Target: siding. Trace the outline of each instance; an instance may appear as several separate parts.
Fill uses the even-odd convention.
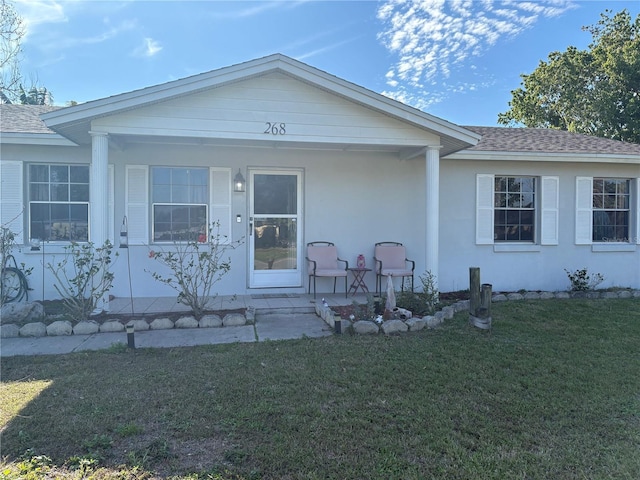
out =
[[[113,133],[160,136],[194,137],[291,142],[347,143],[357,145],[395,145],[420,146],[439,141],[438,137],[335,95],[280,73],[271,74],[160,103],[133,111],[95,120],[91,127]],[[268,128],[267,122],[285,125],[286,134],[264,133]]]

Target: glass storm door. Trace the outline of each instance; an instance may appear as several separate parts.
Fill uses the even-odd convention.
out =
[[[250,287],[255,288],[282,287],[300,287],[302,283],[302,253],[301,196],[302,172],[296,171],[252,170],[250,174],[250,260]]]

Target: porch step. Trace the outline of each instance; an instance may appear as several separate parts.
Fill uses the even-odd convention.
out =
[[[312,305],[308,306],[299,306],[277,307],[260,307],[256,308],[255,313],[256,316],[261,315],[286,314],[302,314],[315,313],[315,307]]]

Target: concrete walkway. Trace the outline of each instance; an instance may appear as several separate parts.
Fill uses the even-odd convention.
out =
[[[155,330],[142,331],[134,333],[135,348],[165,348],[228,343],[294,339],[306,337],[318,337],[327,336],[333,333],[329,326],[315,314],[305,313],[297,314],[293,313],[277,314],[256,315],[255,325],[214,328]],[[34,338],[30,337],[2,338],[0,342],[0,357],[65,354],[84,351],[107,349],[116,344],[129,344],[126,332],[118,333],[100,333],[89,335],[54,336]]]

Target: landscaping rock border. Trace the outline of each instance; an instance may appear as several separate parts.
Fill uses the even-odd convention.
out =
[[[350,330],[356,334],[388,334],[396,332],[417,331],[427,328],[435,328],[444,322],[444,320],[452,319],[456,313],[469,310],[469,300],[462,300],[444,307],[433,315],[420,318],[416,317],[404,320],[394,319],[383,321],[379,323],[373,320],[361,320],[353,322],[347,319],[343,319],[328,306],[320,303],[316,303],[316,314],[324,320],[336,332],[336,320],[341,322],[339,333],[343,333]],[[492,302],[516,301],[521,300],[588,298],[595,299],[640,298],[640,290],[627,290],[607,291],[550,292],[546,291],[536,292],[525,292],[495,293],[492,297]]]
[[[212,314],[203,316],[199,321],[190,315],[184,315],[174,322],[164,314],[160,314],[152,320],[142,318],[129,320],[126,324],[116,318],[100,324],[93,320],[81,321],[74,326],[68,321],[56,321],[48,326],[41,322],[34,322],[28,323],[21,327],[15,324],[6,324],[1,326],[0,332],[1,338],[22,337],[36,337],[70,335],[86,335],[109,332],[124,332],[127,325],[133,325],[135,331],[183,328],[219,328],[225,326],[235,326],[251,324],[255,323],[255,307],[248,307],[244,315],[239,313],[230,313],[221,318],[217,315]]]

